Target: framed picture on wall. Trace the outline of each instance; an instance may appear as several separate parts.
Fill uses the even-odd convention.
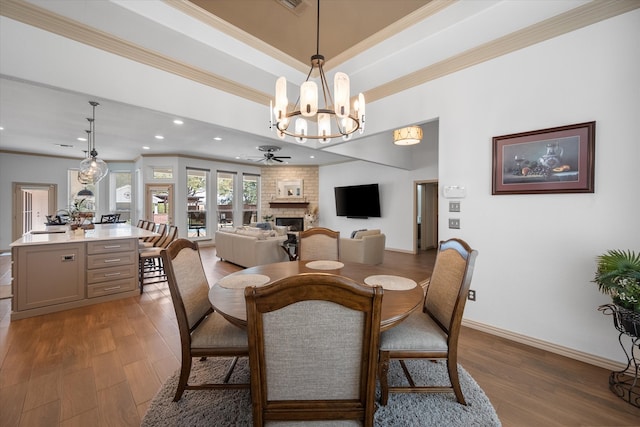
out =
[[[303,179],[290,179],[288,180],[278,180],[277,182],[276,189],[277,193],[276,197],[279,199],[300,199],[304,197],[303,190]]]
[[[579,193],[594,193],[595,121],[521,133],[493,137],[493,158],[492,195],[509,194]]]

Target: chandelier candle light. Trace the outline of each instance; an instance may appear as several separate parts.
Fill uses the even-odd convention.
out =
[[[87,130],[89,154],[80,164],[80,168],[78,176],[78,181],[84,184],[96,183],[103,179],[108,174],[109,170],[107,164],[102,160],[97,158],[98,153],[95,148],[95,109],[100,103],[91,100],[89,103],[93,109],[92,117],[87,119],[90,125],[90,130]]]
[[[288,135],[293,137],[297,143],[305,143],[308,138],[318,140],[322,143],[328,143],[333,138],[342,137],[345,141],[351,139],[353,133],[359,130],[360,134],[364,133],[365,117],[365,104],[364,95],[360,92],[351,106],[349,75],[338,71],[334,77],[334,96],[331,95],[323,67],[325,61],[324,56],[319,54],[320,1],[318,0],[317,25],[317,45],[316,54],[311,57],[311,68],[304,83],[300,87],[299,97],[292,111],[288,113],[287,82],[284,76],[277,79],[275,89],[275,105],[270,101],[270,129],[276,128],[278,136],[283,139]],[[317,67],[325,108],[319,108],[318,84],[310,79],[311,75]],[[313,133],[309,131],[309,122],[316,122],[317,133]],[[332,132],[332,122],[334,122],[336,131]],[[295,118],[295,124],[290,125]]]

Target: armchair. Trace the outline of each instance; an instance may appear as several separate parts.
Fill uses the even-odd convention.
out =
[[[354,262],[374,265],[383,263],[384,255],[386,236],[378,230],[368,230],[366,231],[360,231],[355,234],[354,238],[340,238],[340,260],[347,262]]]

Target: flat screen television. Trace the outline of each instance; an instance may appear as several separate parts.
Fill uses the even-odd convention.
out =
[[[336,211],[336,216],[344,216],[354,218],[381,217],[378,184],[368,184],[366,185],[346,186],[334,188],[335,195]]]

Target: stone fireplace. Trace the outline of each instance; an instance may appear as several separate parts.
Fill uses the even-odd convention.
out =
[[[304,231],[304,218],[300,217],[299,218],[289,217],[277,217],[275,221],[276,226],[288,226],[290,231]]]

